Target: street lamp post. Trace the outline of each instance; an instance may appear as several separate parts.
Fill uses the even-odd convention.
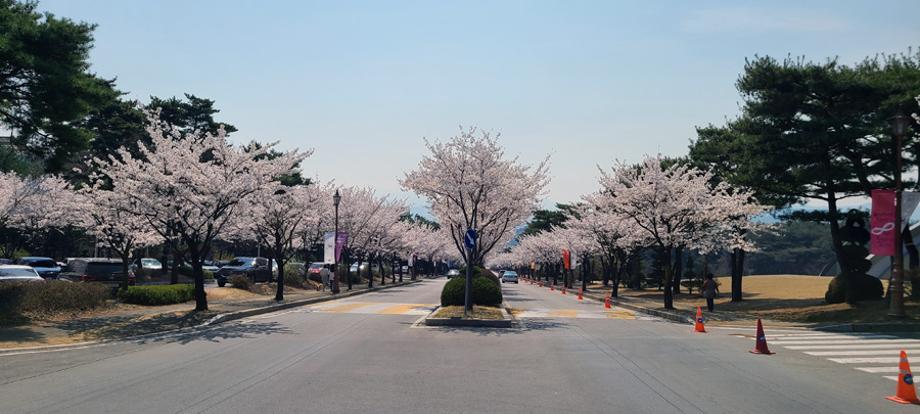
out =
[[[337,264],[338,260],[336,248],[338,244],[339,235],[338,226],[338,210],[341,199],[338,189],[337,188],[333,196],[334,210],[334,227],[333,250],[333,274],[336,275],[333,279],[333,283],[332,292],[335,294],[339,293],[339,279],[337,269]],[[351,281],[350,277],[346,276],[348,285],[348,290],[351,290]]]
[[[888,315],[892,317],[901,318],[905,317],[903,293],[903,258],[902,235],[902,187],[901,175],[902,165],[902,142],[909,126],[909,118],[901,113],[891,118],[892,130],[895,140],[895,158],[896,162],[894,174],[895,184],[895,221],[894,242],[895,246],[894,261],[890,279],[890,307]]]

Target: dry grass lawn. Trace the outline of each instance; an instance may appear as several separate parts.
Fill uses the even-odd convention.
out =
[[[709,320],[733,320],[751,318],[762,318],[785,322],[818,324],[841,323],[890,322],[887,301],[867,301],[856,305],[842,304],[828,304],[824,302],[824,295],[832,278],[826,277],[795,275],[775,275],[761,276],[744,276],[743,283],[744,300],[739,303],[731,303],[731,277],[719,277],[720,295],[716,300],[716,312],[709,316]],[[684,293],[675,298],[675,307],[688,311],[695,310],[697,306],[705,308],[705,300],[695,291],[692,295]],[[640,291],[625,289],[619,290],[621,295],[645,299],[661,303],[663,293],[653,288]],[[906,307],[909,321],[920,321],[920,303],[907,302]],[[887,290],[887,281],[883,280],[883,285]]]
[[[207,300],[243,300],[263,297],[261,295],[248,291],[231,287],[214,287],[206,288]]]
[[[472,312],[470,319],[503,320],[503,312],[500,308],[483,306],[474,306]],[[464,315],[464,306],[445,306],[447,307],[442,307],[432,316],[435,318],[462,318]]]

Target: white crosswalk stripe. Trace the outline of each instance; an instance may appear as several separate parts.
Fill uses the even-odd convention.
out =
[[[887,334],[862,333],[858,334],[837,333],[802,332],[804,333],[791,333],[773,334],[766,336],[770,347],[777,346],[790,350],[800,351],[806,355],[820,357],[832,362],[846,365],[856,370],[872,374],[886,374],[880,377],[896,381],[898,372],[899,352],[903,349],[909,356],[914,355],[920,356],[920,339],[910,339]]]
[[[867,356],[888,355],[897,354],[891,349],[871,349],[869,350],[837,351],[806,351],[805,354],[815,356]],[[903,348],[908,354],[916,354],[920,355],[920,348]],[[897,349],[899,352],[902,348]]]

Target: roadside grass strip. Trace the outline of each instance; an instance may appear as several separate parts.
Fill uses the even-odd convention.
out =
[[[856,370],[872,374],[887,374],[880,377],[896,381],[898,370],[899,354],[900,350],[905,350],[909,357],[913,356],[920,362],[920,339],[901,338],[894,335],[870,333],[795,333],[793,334],[776,334],[767,336],[769,344],[782,347],[786,349],[800,351],[806,355],[822,358],[832,362],[849,366]]]

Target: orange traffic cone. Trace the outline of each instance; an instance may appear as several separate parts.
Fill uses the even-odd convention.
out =
[[[577,300],[582,301],[583,299],[583,289],[580,288],[577,296]]]
[[[898,382],[895,396],[888,396],[886,399],[903,404],[920,404],[920,399],[918,399],[906,353],[903,349],[900,353],[900,356]]]
[[[775,354],[769,350],[766,339],[761,320],[759,318],[757,321],[756,340],[756,344],[754,349],[748,352],[755,354],[761,354],[770,355]]]
[[[605,299],[604,305],[605,309],[611,309],[611,297],[609,296],[608,295]]]
[[[700,333],[706,333],[704,325],[704,319],[703,319],[701,307],[698,307],[697,313],[696,315],[695,322],[694,331]]]
[[[566,288],[564,285],[561,290],[561,293],[564,295],[566,295]]]

